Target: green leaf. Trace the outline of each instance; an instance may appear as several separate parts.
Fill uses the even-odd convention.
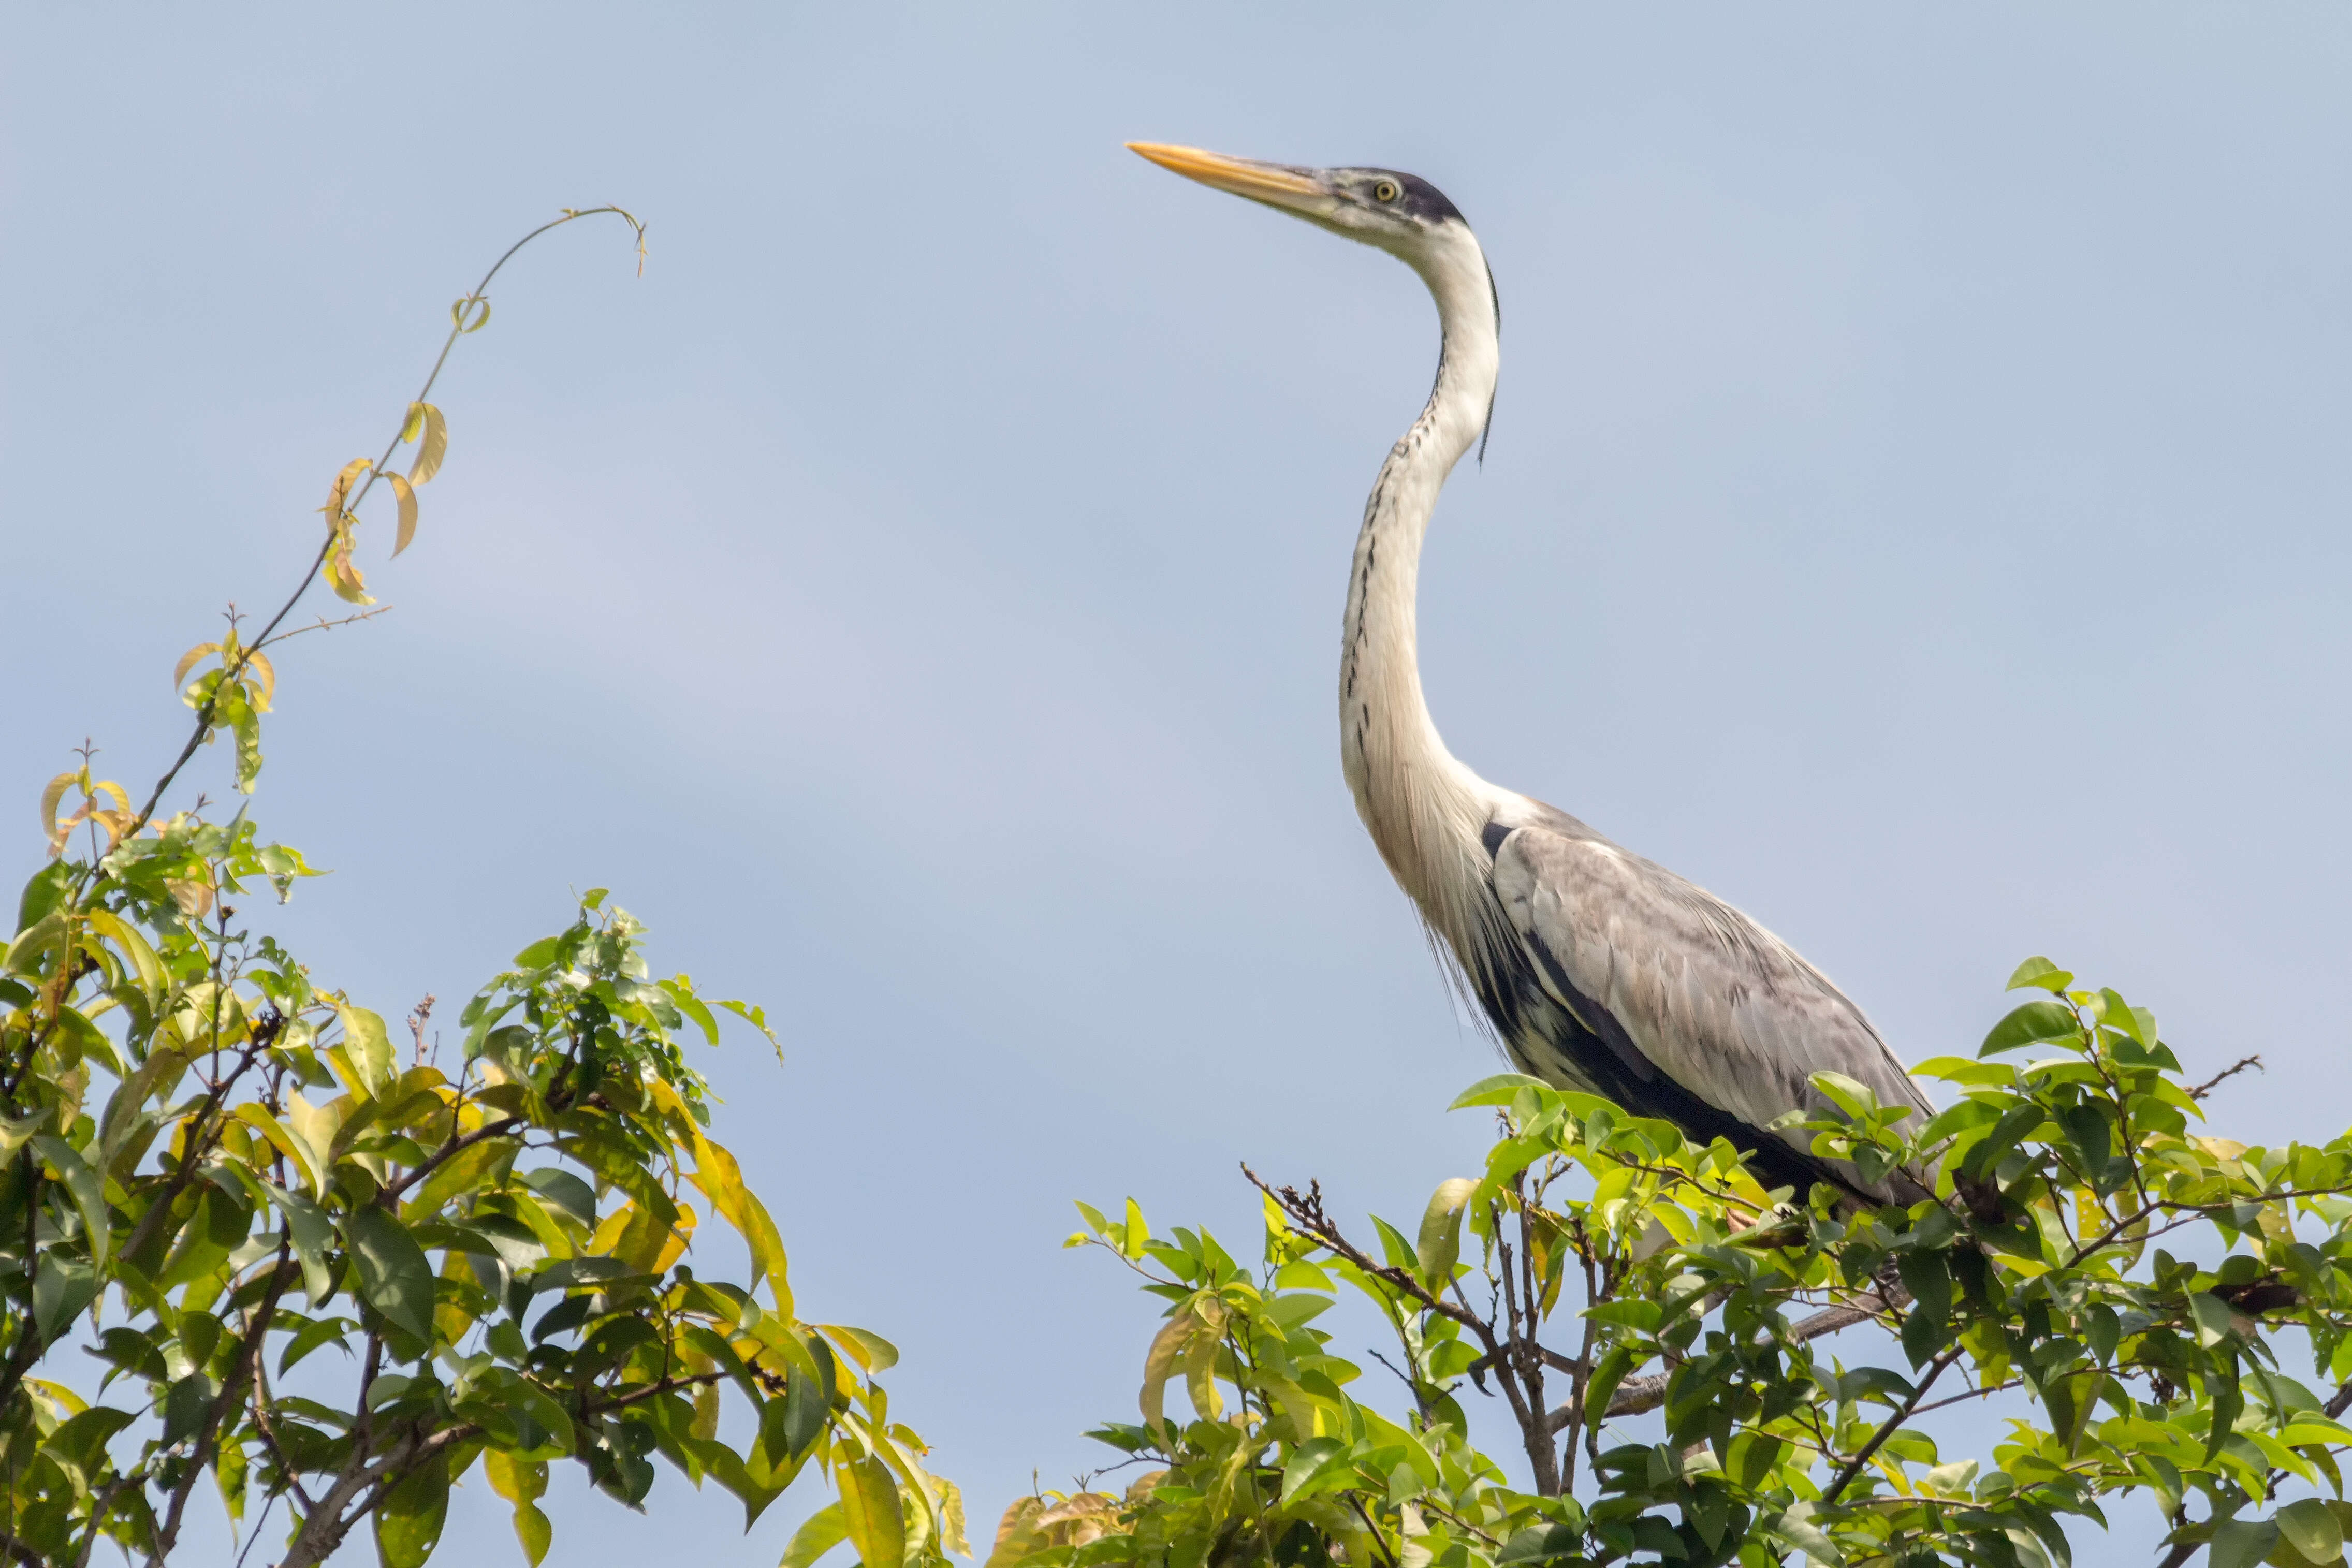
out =
[[[2209,1551],[2208,1568],[2256,1568],[2271,1552],[2280,1534],[2276,1524],[2269,1521],[2256,1521],[2231,1520],[2215,1527]]]
[[[1279,1501],[1286,1507],[1303,1495],[1310,1496],[1336,1479],[1343,1479],[1353,1473],[1349,1461],[1349,1443],[1334,1437],[1318,1437],[1300,1444],[1285,1465]]]
[[[1540,1080],[1526,1074],[1504,1073],[1490,1076],[1478,1082],[1459,1094],[1447,1107],[1449,1111],[1475,1107],[1508,1105],[1521,1090],[1528,1088],[1544,1089],[1549,1087]]]
[[[2334,1563],[2343,1555],[2344,1535],[2338,1521],[2325,1501],[2312,1497],[2290,1504],[2276,1515],[2276,1523],[2282,1535],[2307,1562],[2316,1564]]]
[[[597,1221],[595,1196],[589,1185],[572,1172],[557,1167],[546,1167],[520,1173],[518,1179],[584,1226],[593,1228]]]
[[[2126,1035],[2144,1047],[2153,1048],[2158,1041],[2153,1013],[2148,1009],[2131,1007],[2121,996],[2111,988],[2102,990],[2100,997],[2105,1005],[2101,1014],[2101,1022]]]
[[[845,1538],[847,1529],[841,1503],[829,1503],[808,1518],[787,1542],[778,1568],[807,1568]]]
[[[1459,1255],[1460,1237],[1465,1204],[1479,1184],[1475,1179],[1457,1177],[1443,1182],[1432,1197],[1420,1226],[1415,1251],[1423,1281],[1433,1291],[1441,1291],[1451,1278]]]
[[[110,1251],[110,1213],[100,1177],[72,1146],[58,1137],[45,1135],[30,1139],[30,1145],[65,1186],[85,1224],[93,1265],[102,1270]]]
[[[1516,1564],[1562,1559],[1583,1562],[1584,1531],[1565,1523],[1535,1524],[1517,1531],[1506,1542],[1495,1559],[1497,1568],[1510,1568]]]
[[[2074,977],[2071,972],[2061,969],[2047,958],[2036,956],[2024,960],[2013,972],[2004,988],[2009,989],[2035,987],[2055,993],[2063,993]]]
[[[434,1276],[425,1254],[397,1218],[371,1204],[355,1211],[344,1220],[343,1228],[349,1242],[362,1298],[392,1323],[430,1344],[433,1341]]]
[[[2231,1337],[2233,1332],[2233,1313],[2228,1303],[2209,1292],[2200,1291],[2190,1295],[2189,1302],[2195,1323],[2198,1342],[2201,1347],[2210,1348]]]
[[[905,1559],[906,1528],[898,1489],[885,1462],[870,1454],[851,1458],[845,1447],[836,1450],[835,1472],[845,1535],[867,1568],[877,1565],[897,1568]]]
[[[1875,1092],[1867,1086],[1845,1074],[1826,1071],[1811,1073],[1810,1082],[1851,1118],[1864,1121],[1880,1108]]]
[[[1996,1024],[1979,1049],[1979,1057],[1993,1055],[2032,1043],[2072,1038],[2079,1032],[2081,1023],[2074,1009],[2062,1001],[2052,1000],[2023,1003]]]
[[[1902,1338],[1906,1354],[1915,1368],[1922,1365],[1941,1347],[1951,1304],[1952,1281],[1943,1254],[1934,1251],[1906,1250],[1897,1255],[1897,1267],[1904,1284],[1914,1299],[1914,1305],[1902,1324]]]
[[[327,1212],[310,1200],[265,1181],[263,1187],[284,1218],[289,1240],[304,1275],[306,1295],[313,1310],[324,1305],[333,1291],[334,1275],[327,1258],[335,1238],[333,1221]]]
[[[1588,1421],[1596,1427],[1605,1417],[1615,1390],[1633,1366],[1636,1352],[1633,1347],[1621,1345],[1608,1352],[1595,1369],[1587,1389],[1586,1408]]]
[[[88,1263],[55,1249],[44,1249],[39,1259],[34,1289],[35,1319],[43,1344],[55,1344],[60,1329],[70,1323],[95,1298],[102,1281]]]
[[[1775,1532],[1819,1563],[1835,1565],[1843,1563],[1843,1554],[1812,1521],[1811,1502],[1802,1502],[1780,1515],[1771,1527]]]
[[[74,865],[61,859],[50,862],[28,880],[23,890],[15,931],[23,933],[38,925],[63,904],[74,881]]]
[[[374,1534],[383,1568],[422,1568],[436,1546],[446,1522],[451,1478],[446,1448],[438,1451],[392,1487],[374,1512]]]

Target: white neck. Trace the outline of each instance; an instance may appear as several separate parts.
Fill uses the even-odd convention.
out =
[[[1446,874],[1467,859],[1483,867],[1482,830],[1495,803],[1506,796],[1449,754],[1427,710],[1418,672],[1415,604],[1420,551],[1439,493],[1452,468],[1483,434],[1490,410],[1498,370],[1498,320],[1491,280],[1482,251],[1465,225],[1444,225],[1426,251],[1403,256],[1429,286],[1440,313],[1442,350],[1436,382],[1425,409],[1392,449],[1370,494],[1356,549],[1344,622],[1340,690],[1343,765],[1360,815],[1391,870],[1433,925],[1461,951],[1475,914],[1444,906],[1463,890],[1483,885],[1484,874]]]

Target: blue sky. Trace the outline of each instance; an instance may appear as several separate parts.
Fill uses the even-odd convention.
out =
[[[897,1339],[894,1401],[988,1519],[1026,1484],[1093,1464],[1083,1427],[1130,1410],[1150,1310],[1106,1261],[1055,1250],[1079,1196],[1252,1234],[1235,1163],[1324,1182],[1343,1209],[1411,1214],[1484,1140],[1445,1101],[1489,1067],[1355,819],[1337,767],[1333,691],[1341,588],[1363,489],[1429,384],[1434,320],[1414,280],[1385,257],[1168,177],[1120,150],[1131,137],[1421,172],[1470,214],[1505,303],[1504,378],[1486,467],[1457,475],[1432,536],[1421,606],[1430,701],[1454,751],[1746,906],[1839,979],[1912,1059],[1973,1045],[2015,960],[2042,951],[2155,1009],[2191,1069],[2260,1051],[2271,1066],[2218,1113],[2250,1142],[2331,1134],[2346,1124],[2347,575],[2352,366],[2352,19],[2328,6],[1257,8],[420,6],[383,12],[17,9],[0,63],[0,434],[13,716],[0,786],[26,812],[87,733],[126,781],[150,779],[180,734],[168,671],[226,601],[274,603],[310,549],[328,477],[385,440],[458,294],[508,240],[560,206],[621,201],[652,225],[642,281],[619,229],[554,235],[511,267],[441,389],[453,442],[408,555],[362,554],[390,616],[288,647],[258,811],[334,874],[281,913],[314,968],[392,1014],[429,990],[454,1003],[599,883],[655,927],[657,958],[770,1007],[789,1062],[741,1041],[714,1060],[726,1137],[778,1210],[804,1308]],[[562,1483],[562,1562],[774,1561],[793,1502],[739,1544],[731,1503],[667,1484],[641,1520]],[[494,1498],[461,1500],[446,1562],[517,1562]]]

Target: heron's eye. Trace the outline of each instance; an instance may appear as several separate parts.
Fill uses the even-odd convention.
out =
[[[1399,185],[1394,181],[1381,180],[1374,185],[1372,192],[1376,201],[1385,204],[1394,202],[1401,193]]]

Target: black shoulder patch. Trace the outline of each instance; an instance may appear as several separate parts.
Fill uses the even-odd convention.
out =
[[[1481,831],[1481,841],[1491,859],[1497,855],[1504,841],[1514,830],[1497,821],[1490,821]]]

